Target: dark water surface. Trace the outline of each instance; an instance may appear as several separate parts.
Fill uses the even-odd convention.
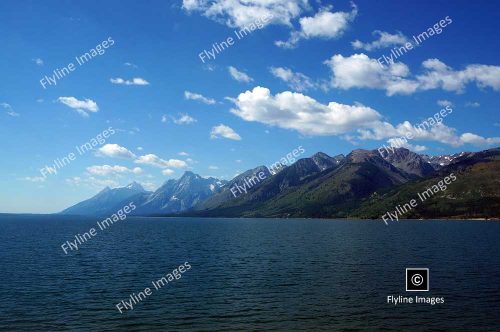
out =
[[[385,226],[382,222],[315,220],[150,218],[129,218],[112,225],[66,256],[60,245],[95,226],[98,218],[52,216],[0,215],[0,329],[10,331],[25,330],[36,331],[81,330],[236,331],[240,330],[331,331],[347,329],[370,330],[500,330],[500,222],[459,221],[398,222]],[[114,305],[132,293],[136,294],[186,261],[193,267],[180,278],[157,291],[121,315]],[[418,294],[405,292],[405,267],[428,267],[430,271],[430,291]],[[386,302],[387,295],[445,297],[445,304],[407,304],[395,306]]]

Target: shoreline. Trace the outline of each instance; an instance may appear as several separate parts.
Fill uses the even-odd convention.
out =
[[[285,220],[293,219],[298,220],[327,220],[350,221],[384,221],[381,219],[363,218],[351,217],[325,218],[317,217],[319,218],[305,217],[231,217],[219,216],[221,217],[213,216],[208,217],[200,216],[174,216],[176,215],[158,216],[154,215],[152,216],[130,215],[127,218],[166,218],[170,219],[179,218],[187,218],[194,219],[192,218],[207,219],[262,219]],[[500,217],[474,218],[452,217],[447,217],[443,218],[410,218],[400,219],[397,221],[392,221],[392,223],[396,223],[400,221],[500,221]],[[65,215],[57,213],[4,213],[0,212],[0,216],[51,216],[87,218],[98,218],[105,217],[107,216],[93,215]]]

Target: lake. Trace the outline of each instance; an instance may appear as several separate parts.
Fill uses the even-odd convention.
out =
[[[240,330],[325,331],[352,329],[420,330],[425,329],[469,330],[500,330],[500,223],[488,221],[407,221],[385,224],[381,221],[245,219],[151,218],[130,217],[103,230],[97,228],[96,222],[105,218],[96,218],[43,215],[0,215],[0,258],[1,274],[0,329],[12,331],[107,330],[157,330],[236,331]],[[430,290],[426,292],[405,292],[405,267],[424,267],[430,270]],[[389,295],[443,297],[444,304],[388,304]],[[178,278],[157,290],[151,284],[186,262],[191,266]],[[121,313],[115,305],[148,287],[152,289],[151,294]],[[95,235],[78,244],[79,250],[67,249],[67,255],[60,246],[93,227],[97,229]]]

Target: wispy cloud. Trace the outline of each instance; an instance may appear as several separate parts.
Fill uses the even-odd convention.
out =
[[[3,102],[1,104],[0,102],[0,106],[6,110],[6,114],[13,117],[17,117],[21,115],[20,114],[14,111],[10,104]]]
[[[140,86],[149,85],[150,83],[144,79],[139,77],[138,77],[130,80],[128,80],[121,78],[111,78],[110,81],[111,83],[121,85],[138,85]]]
[[[106,144],[98,149],[97,156],[102,156],[114,158],[126,159],[133,160],[134,163],[152,166],[160,168],[169,168],[167,167],[180,168],[188,166],[184,160],[172,159],[165,160],[154,154],[146,154],[141,156],[137,156],[128,149],[117,144]],[[143,170],[137,167],[132,169],[123,168],[122,166],[112,166],[105,165],[101,166],[96,166],[92,168],[93,174],[108,172],[131,172],[137,174],[141,173]]]
[[[208,98],[200,94],[191,92],[189,91],[185,91],[184,94],[185,99],[190,100],[200,101],[201,102],[210,105],[215,104],[216,102],[214,99],[210,98]]]
[[[229,65],[228,70],[232,78],[239,82],[245,82],[247,83],[253,81],[253,78],[252,78],[244,72],[240,71],[234,67]]]
[[[451,101],[447,100],[439,100],[438,99],[437,104],[442,107],[448,107],[446,106],[453,107],[453,103]]]
[[[44,65],[44,61],[40,58],[35,58],[31,60],[36,64],[40,66],[43,66]]]
[[[170,169],[164,169],[163,171],[162,169],[162,174],[165,175],[172,175],[174,172],[174,170]]]
[[[213,64],[204,64],[203,67],[204,70],[210,71],[212,72],[216,70],[217,66]]]
[[[125,66],[135,68],[135,69],[139,67],[138,66],[134,64],[129,62],[125,62],[124,65]]]
[[[469,107],[474,108],[480,107],[480,103],[478,102],[466,102],[465,105],[465,107]]]
[[[241,140],[241,136],[235,132],[232,128],[223,124],[219,124],[221,125],[215,126],[213,127],[210,133],[210,135],[212,139],[221,138],[225,138],[233,140]]]
[[[293,90],[301,92],[317,88],[319,85],[315,83],[312,79],[302,73],[294,72],[290,69],[285,67],[271,67],[270,71],[272,75],[278,78],[288,85]]]
[[[371,43],[364,43],[358,40],[351,42],[352,47],[357,50],[362,49],[368,51],[373,51],[373,50],[385,48],[397,46],[404,45],[410,40],[399,31],[394,34],[378,30],[374,30],[372,34],[379,37]]]
[[[107,165],[93,165],[95,166],[91,166],[87,167],[87,171],[91,174],[101,176],[106,176],[118,174],[131,173],[136,174],[140,174],[144,171],[139,167],[131,168],[128,168],[124,166],[114,165],[115,166]]]
[[[74,97],[58,97],[57,101],[73,109],[79,113],[81,115],[85,117],[88,117],[88,112],[92,112],[94,113],[99,111],[99,108],[96,102],[90,99],[80,100]]]
[[[180,125],[184,125],[191,124],[197,122],[197,120],[189,115],[187,114],[182,114],[182,113],[177,117],[170,115],[162,115],[161,122],[163,123],[167,123],[171,121],[175,124]]]
[[[190,124],[196,122],[197,120],[187,114],[181,114],[180,117],[177,118],[173,118],[173,122],[176,124],[181,125]]]
[[[30,176],[19,179],[21,180],[33,182],[45,182],[46,178],[47,177],[37,177],[39,176],[32,177],[28,177]]]
[[[156,155],[154,154],[148,154],[138,157],[135,161],[135,163],[148,165],[160,168],[165,168],[170,167],[179,168],[186,167],[187,165],[188,164],[184,161],[176,159],[172,159],[166,160],[162,159]]]
[[[117,187],[119,186],[119,182],[113,179],[103,179],[97,178],[93,176],[89,176],[83,177],[77,176],[75,177],[71,177],[66,179],[65,182],[71,185],[79,187],[80,186],[84,186],[93,188],[97,188],[101,189],[101,188],[106,186],[111,187]]]

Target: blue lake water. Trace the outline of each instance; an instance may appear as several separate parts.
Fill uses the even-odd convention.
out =
[[[413,221],[385,224],[380,221],[158,218],[129,218],[114,224],[66,255],[60,245],[95,226],[99,218],[56,216],[0,215],[0,330],[24,330],[37,331],[82,330],[237,331],[241,330],[328,331],[348,329],[425,330],[500,330],[500,223],[481,221]],[[160,289],[121,314],[114,306],[132,293],[136,294],[186,261],[192,266],[181,278]],[[405,293],[405,267],[426,267],[430,269],[430,292]],[[385,302],[388,295],[445,297],[445,304],[407,304],[395,306]]]

